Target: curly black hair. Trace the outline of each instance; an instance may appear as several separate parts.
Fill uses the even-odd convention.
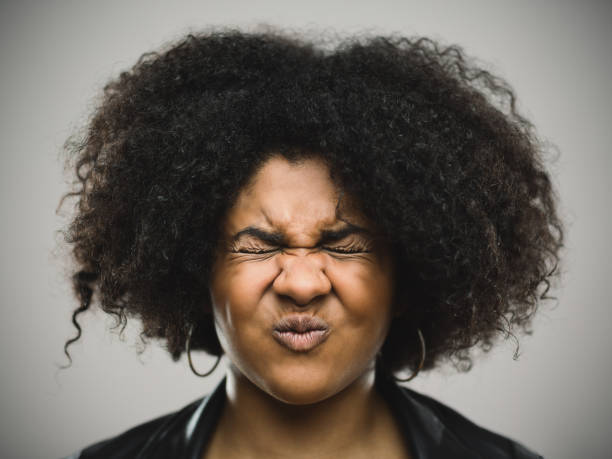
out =
[[[77,316],[90,308],[97,296],[101,309],[116,316],[117,326],[133,316],[142,322],[141,338],[160,338],[175,361],[183,354],[189,327],[195,326],[191,347],[222,355],[210,312],[209,280],[222,220],[243,186],[272,153],[295,159],[315,152],[329,164],[333,178],[343,191],[356,198],[366,216],[377,222],[393,249],[398,280],[394,299],[406,306],[404,314],[394,320],[381,352],[380,364],[390,372],[416,367],[420,350],[415,330],[421,328],[427,348],[424,370],[450,359],[463,372],[472,366],[471,350],[476,346],[488,351],[499,334],[513,335],[517,328],[530,334],[533,315],[559,271],[559,252],[563,245],[563,226],[557,211],[557,197],[544,164],[545,145],[537,138],[533,125],[516,111],[514,91],[505,81],[479,66],[457,46],[443,47],[428,38],[356,35],[340,40],[332,49],[277,30],[252,33],[227,28],[188,36],[161,51],[144,54],[133,67],[108,84],[82,138],[67,142],[68,166],[76,169],[75,189],[61,198],[76,198],[76,214],[63,234],[76,263],[71,282],[80,304],[71,317],[78,334],[63,346],[69,360],[68,346],[82,336]]]

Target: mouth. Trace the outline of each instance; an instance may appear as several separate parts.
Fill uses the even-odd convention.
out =
[[[279,344],[295,352],[307,352],[321,344],[326,340],[330,332],[330,326],[322,319],[317,317],[298,315],[294,315],[283,318],[274,325],[273,336]]]

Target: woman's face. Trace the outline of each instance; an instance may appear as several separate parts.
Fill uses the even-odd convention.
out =
[[[216,330],[222,346],[230,361],[230,370],[239,378],[245,377],[261,389],[279,400],[293,404],[314,403],[336,394],[373,368],[375,357],[387,334],[392,315],[393,270],[391,254],[382,242],[373,238],[374,227],[359,212],[344,207],[346,198],[342,200],[339,217],[336,210],[339,198],[338,190],[330,178],[327,166],[320,159],[308,159],[293,165],[281,156],[272,156],[254,176],[226,217],[224,229],[225,243],[221,244],[210,287]]]

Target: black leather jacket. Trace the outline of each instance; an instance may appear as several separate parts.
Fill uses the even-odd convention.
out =
[[[405,437],[412,446],[412,456],[416,459],[480,458],[485,459],[510,458],[542,458],[517,442],[482,428],[473,423],[452,409],[431,398],[382,378],[377,378],[378,389],[389,405]],[[72,455],[68,459],[118,459],[171,458],[200,459],[220,417],[225,399],[225,377],[210,395],[195,401],[177,412],[166,415],[135,427],[117,436],[90,446]]]

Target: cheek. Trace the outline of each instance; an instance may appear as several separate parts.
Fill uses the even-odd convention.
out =
[[[344,264],[338,263],[330,265],[327,271],[339,301],[345,308],[347,324],[354,327],[362,329],[375,340],[384,340],[390,323],[392,312],[392,294],[393,290],[392,277],[385,267],[372,263],[351,263]]]
[[[256,325],[258,316],[261,312],[258,306],[266,290],[274,278],[275,272],[274,266],[266,262],[245,262],[232,264],[228,263],[216,271],[211,284],[211,297],[216,325],[226,337],[236,334],[236,330],[242,330],[250,324]]]

